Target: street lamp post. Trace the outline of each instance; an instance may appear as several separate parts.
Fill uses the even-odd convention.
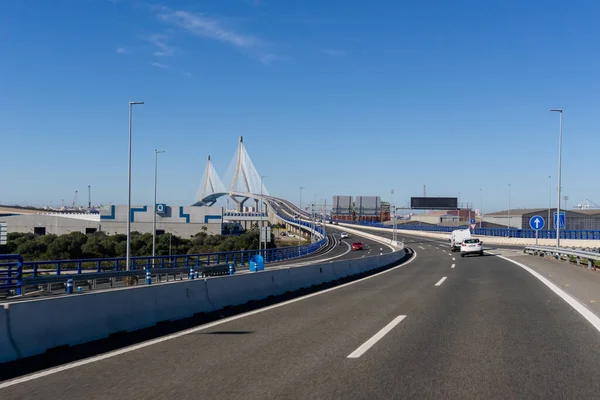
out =
[[[508,237],[510,237],[510,228],[511,228],[510,224],[511,220],[510,222],[511,200],[511,184],[508,184],[509,191],[508,200],[508,225],[507,223],[508,229]]]
[[[457,222],[457,227],[461,226],[460,225],[460,211],[461,207],[460,202],[460,192],[458,192],[457,205],[457,217],[458,215]]]
[[[562,117],[563,109],[551,109],[550,112],[557,112],[560,114],[559,125],[560,123],[559,143],[558,166],[558,174],[557,197],[557,210],[556,233],[556,243],[557,249],[560,245],[560,215],[561,193],[561,173],[562,151]]]
[[[260,200],[260,211],[259,209],[260,214],[259,231],[259,253],[262,257],[262,242],[263,216],[263,179],[267,176],[261,176]],[[266,239],[265,237],[265,241],[266,243]]]
[[[129,135],[128,158],[128,198],[127,227],[126,254],[126,271],[131,269],[130,261],[131,263],[131,164],[132,142],[132,105],[143,105],[145,102],[129,102]]]
[[[312,238],[311,243],[315,241],[316,241],[316,237],[315,233],[317,220],[316,215],[316,211],[315,211],[317,195],[315,192],[314,197],[314,199],[311,210],[312,210],[313,224]]]
[[[299,218],[301,218],[302,214],[302,190],[306,188],[301,186],[300,187],[300,209]],[[302,231],[300,228],[298,231],[298,246],[301,246],[302,232]]]
[[[549,199],[548,212],[547,229],[550,230],[551,212],[551,194],[552,190],[551,175],[548,175],[549,181]]]
[[[155,150],[154,176],[154,199],[153,222],[153,238],[152,247],[153,267],[154,265],[154,258],[156,255],[156,217],[157,195],[157,166],[158,154],[166,152],[165,151]]]
[[[396,210],[394,202],[394,189],[392,189],[391,192],[391,204],[393,211],[393,232],[392,239],[395,243],[396,239]]]
[[[481,187],[480,189],[480,229],[482,229],[483,211],[483,192]]]

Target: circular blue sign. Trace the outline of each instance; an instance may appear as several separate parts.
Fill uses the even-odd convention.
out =
[[[471,218],[470,220],[470,224],[475,224],[476,222],[475,218]]]
[[[545,225],[545,221],[544,218],[538,215],[534,215],[529,221],[530,228],[537,231],[543,229]]]

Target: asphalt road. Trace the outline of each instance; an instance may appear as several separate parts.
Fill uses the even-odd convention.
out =
[[[397,234],[398,240],[402,241],[408,246],[416,240],[417,242],[424,241],[443,243],[447,244],[449,248],[449,241],[447,240],[431,238],[426,238],[421,236],[413,235],[404,231],[397,230]],[[361,231],[367,233],[374,234],[390,239],[392,238],[392,234],[391,229],[387,232],[381,231],[376,231],[362,227],[358,226],[352,226],[351,229]],[[484,247],[486,250],[491,249],[523,249],[523,246],[513,245],[485,244],[486,240],[485,237],[481,239],[484,243]]]
[[[495,256],[461,258],[449,253],[447,246],[427,239],[415,239],[411,246],[418,255],[409,262],[366,279],[264,310],[203,326],[186,334],[62,371],[48,371],[47,375],[8,386],[0,383],[0,398],[52,399],[85,397],[95,399],[171,399],[385,399],[425,398],[490,399],[533,398],[596,399],[600,390],[600,381],[596,377],[600,364],[600,333],[568,304],[524,269]]]

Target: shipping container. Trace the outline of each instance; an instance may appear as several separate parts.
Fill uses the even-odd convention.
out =
[[[352,211],[352,196],[347,196],[333,196],[332,211],[337,214],[346,214]]]
[[[381,200],[379,196],[355,196],[355,214],[362,216],[379,216],[381,209]]]

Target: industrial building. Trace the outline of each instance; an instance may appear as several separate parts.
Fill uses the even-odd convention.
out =
[[[375,222],[382,222],[382,203],[379,196],[355,196],[354,201],[352,196],[343,195],[345,196],[333,196],[333,205],[331,211],[331,219],[335,221],[352,221]],[[386,203],[387,207],[384,211],[384,218],[390,219],[390,212],[389,203]]]
[[[8,233],[14,232],[31,233],[42,235],[47,234],[54,234],[59,235],[74,232],[91,233],[102,231],[108,234],[127,234],[127,206],[111,205],[101,209],[100,214],[76,213],[38,213],[0,217],[0,222],[6,222]],[[187,238],[205,230],[208,234],[222,234],[223,208],[217,207],[169,206],[165,204],[158,204],[156,208],[157,222],[156,228],[157,234],[170,233],[174,235]],[[131,231],[137,231],[143,233],[152,233],[153,217],[153,211],[151,206],[132,206],[129,217],[131,224]]]

